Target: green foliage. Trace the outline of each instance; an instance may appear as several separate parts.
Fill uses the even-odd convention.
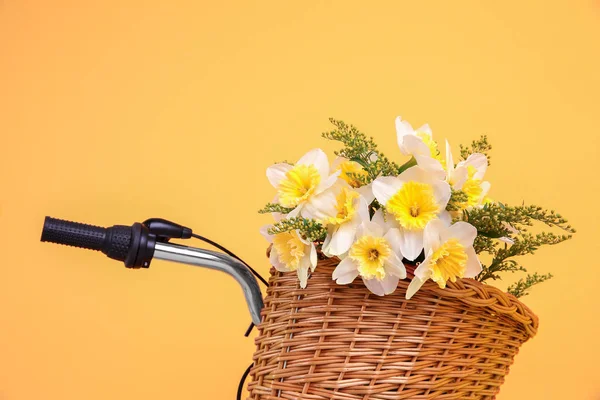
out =
[[[489,203],[480,208],[474,208],[464,212],[464,219],[474,225],[478,230],[478,234],[493,238],[498,238],[508,236],[511,234],[510,226],[525,232],[528,226],[532,226],[535,221],[540,222],[550,227],[557,227],[571,234],[576,232],[561,215],[552,210],[546,210],[541,207],[533,205],[510,206],[499,203]]]
[[[522,278],[514,284],[508,287],[507,292],[513,294],[516,298],[525,296],[529,294],[528,290],[533,286],[540,283],[552,278],[552,274],[545,274],[541,275],[537,273],[527,275],[524,279]]]
[[[310,241],[315,242],[324,240],[327,233],[327,231],[325,227],[317,221],[300,217],[292,217],[294,218],[283,219],[272,226],[267,232],[271,235],[287,232],[294,230],[298,230],[301,236]]]
[[[488,204],[481,208],[476,208],[463,212],[463,219],[475,226],[479,232],[474,244],[475,251],[479,254],[486,253],[492,257],[492,261],[487,265],[482,265],[483,269],[476,279],[482,282],[489,279],[495,280],[501,278],[500,273],[507,272],[527,272],[527,269],[518,262],[515,257],[532,254],[544,245],[555,245],[571,238],[575,231],[561,215],[544,209],[538,206],[509,206],[501,204]],[[531,286],[551,278],[551,275],[538,275],[537,273],[520,280],[512,289],[514,295],[518,297],[524,294]],[[550,232],[542,232],[535,235],[527,232],[528,227],[534,225],[535,221],[564,230],[569,234],[558,235]],[[497,239],[503,237],[510,238],[515,242],[511,245],[506,244],[502,245]]]
[[[337,155],[359,163],[368,174],[368,181],[365,181],[364,176],[362,179],[363,185],[371,182],[380,175],[387,176],[397,176],[401,167],[390,160],[377,150],[377,146],[372,137],[368,137],[352,125],[348,125],[342,121],[330,118],[330,122],[334,125],[335,129],[331,131],[323,133],[322,136],[327,139],[341,142],[344,147],[340,150],[334,152]]]
[[[463,205],[468,201],[468,195],[461,190],[457,191],[453,189],[451,191],[451,196],[446,208],[447,211],[458,211],[464,209]]]
[[[526,272],[528,271],[516,261],[514,257],[532,254],[544,245],[555,245],[571,237],[563,235],[559,236],[548,232],[544,232],[535,235],[527,233],[524,233],[513,239],[515,244],[501,246],[496,243],[490,247],[485,250],[493,257],[491,263],[483,268],[482,273],[476,278],[480,281],[491,279],[495,280],[501,278],[497,273],[504,272],[515,272],[519,271]]]
[[[264,208],[258,211],[259,214],[276,213],[278,213],[287,214],[293,210],[292,208],[287,208],[275,203],[267,203]]]
[[[482,135],[479,140],[473,140],[470,146],[466,146],[460,145],[460,154],[462,159],[467,159],[470,154],[478,153],[482,153],[486,156],[488,161],[488,165],[490,165],[490,159],[489,152],[492,148],[491,144],[489,144],[488,140],[486,135]]]

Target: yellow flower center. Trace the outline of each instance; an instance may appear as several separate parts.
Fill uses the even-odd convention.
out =
[[[280,204],[285,207],[292,208],[305,201],[314,193],[320,182],[321,178],[319,173],[315,166],[311,165],[297,165],[287,172],[285,178],[281,180],[278,191]]]
[[[386,239],[381,237],[363,236],[352,245],[349,253],[349,257],[358,263],[358,271],[360,275],[366,279],[371,279],[375,278],[381,281],[385,276],[384,264],[391,254],[391,249]]]
[[[431,279],[438,284],[440,288],[445,288],[447,280],[454,282],[459,278],[463,278],[466,270],[467,255],[464,246],[456,239],[449,239],[433,253],[430,262],[429,268],[431,271]]]
[[[356,212],[355,201],[360,195],[356,192],[344,187],[336,197],[336,216],[331,217],[327,220],[330,224],[339,225],[352,219]]]
[[[433,189],[431,185],[424,183],[411,181],[405,183],[400,190],[393,195],[388,201],[386,205],[387,211],[394,215],[396,219],[403,228],[410,230],[422,230],[428,222],[436,218],[440,209],[434,198]]]
[[[278,254],[279,261],[287,266],[292,271],[297,269],[301,259],[305,256],[305,244],[300,239],[296,231],[291,231],[274,235],[273,240],[273,245]]]
[[[474,179],[474,174],[477,172],[475,167],[471,165],[467,166],[468,176],[467,180],[463,186],[462,191],[466,193],[468,197],[466,204],[463,204],[464,208],[471,206],[475,206],[479,204],[483,191],[481,187],[481,179]]]
[[[441,156],[436,142],[433,140],[432,136],[427,133],[423,132],[417,131],[416,136],[420,138],[430,150],[430,156],[435,159],[442,162]]]
[[[357,188],[361,186],[362,184],[360,179],[357,178],[362,177],[367,177],[368,173],[364,170],[360,164],[354,161],[345,161],[340,164],[338,169],[342,170],[341,171],[340,178],[344,180],[353,187]]]

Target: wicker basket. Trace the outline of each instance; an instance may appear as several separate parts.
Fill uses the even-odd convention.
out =
[[[327,400],[476,399],[494,399],[521,344],[535,335],[539,320],[527,307],[511,295],[471,279],[462,279],[442,290],[435,283],[427,282],[410,301],[404,299],[409,280],[401,280],[395,294],[379,297],[369,292],[360,279],[347,286],[337,285],[330,276],[339,259],[325,259],[320,261],[305,290],[299,288],[296,274],[272,271],[256,343],[248,399],[257,400],[286,399]]]

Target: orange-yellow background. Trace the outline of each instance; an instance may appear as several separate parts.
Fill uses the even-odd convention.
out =
[[[0,11],[0,400],[233,399],[240,375],[251,361],[253,341],[242,336],[249,320],[240,290],[231,278],[215,272],[161,262],[144,271],[130,271],[98,254],[38,242],[44,215],[103,225],[128,224],[154,215],[179,221],[230,247],[267,275],[268,265],[258,227],[269,220],[255,211],[274,195],[263,173],[270,162],[297,158],[312,147],[334,148],[318,135],[328,128],[327,117],[346,119],[374,136],[390,157],[399,157],[392,120],[398,113],[416,125],[429,122],[438,140],[447,137],[455,147],[486,132],[494,145],[491,170],[492,197],[509,202],[539,203],[562,211],[580,231],[574,241],[538,252],[538,256],[522,260],[532,271],[551,272],[557,277],[534,290],[525,300],[541,317],[540,335],[523,347],[498,399],[598,399],[600,395],[599,302],[598,219],[598,157],[600,126],[600,3],[591,1],[437,2],[277,2],[55,1],[2,1]]]

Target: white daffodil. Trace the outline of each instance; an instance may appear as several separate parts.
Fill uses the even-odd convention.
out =
[[[432,131],[428,124],[426,124],[415,130],[412,127],[407,121],[398,116],[395,121],[395,123],[397,134],[397,139],[401,152],[405,155],[427,155],[433,158],[438,158],[439,152],[436,144],[432,137]]]
[[[400,228],[401,233],[400,248],[404,256],[409,260],[415,260],[420,254],[423,248],[423,230],[430,221],[440,218],[449,218],[445,209],[450,198],[451,190],[447,182],[443,181],[419,166],[414,166],[405,171],[397,177],[379,177],[373,183],[373,193],[378,201],[393,218]]]
[[[398,116],[395,121],[397,136],[397,141],[400,149],[403,154],[413,156],[419,165],[426,169],[431,171],[441,178],[445,175],[441,157],[437,143],[433,140],[431,128],[426,124],[415,130],[412,127],[407,121],[403,120]]]
[[[319,195],[309,204],[304,208],[303,214],[308,218],[314,219],[320,222],[328,228],[328,233],[322,247],[323,253],[328,256],[337,256],[348,251],[355,237],[357,228],[362,221],[369,220],[368,204],[366,199],[355,189],[339,178],[337,183],[329,189]]]
[[[320,149],[313,149],[304,155],[296,164],[292,165],[285,163],[275,164],[267,169],[267,176],[270,182],[277,190],[277,194],[276,201],[284,207],[291,208],[294,210],[288,215],[293,216],[301,214],[302,208],[308,203],[317,195],[329,188],[335,183],[340,172],[330,175],[330,169],[328,160],[326,154]]]
[[[373,221],[364,221],[357,230],[357,238],[334,271],[332,277],[339,284],[348,284],[352,282],[360,275],[365,285],[370,291],[379,296],[393,293],[396,289],[399,280],[406,278],[406,269],[402,262],[403,257],[398,244],[400,234],[397,229],[390,229],[386,231],[385,227]]]
[[[277,270],[283,272],[296,271],[302,288],[306,288],[309,270],[313,273],[317,264],[317,252],[314,243],[306,240],[301,237],[296,230],[272,235],[267,232],[271,225],[268,225],[261,228],[261,233],[272,245],[270,252],[270,262]]]
[[[433,220],[427,224],[424,233],[424,245],[426,258],[415,270],[413,279],[407,289],[406,298],[410,299],[429,278],[438,284],[440,288],[445,288],[447,281],[455,282],[459,278],[473,278],[481,272],[482,267],[473,247],[473,242],[477,235],[477,231],[475,227],[466,222],[458,222],[450,226],[442,220]]]
[[[446,139],[446,158],[444,164],[440,160],[425,156],[417,157],[418,165],[437,177],[444,179],[455,190],[461,190],[467,194],[468,199],[461,207],[465,208],[483,205],[490,188],[490,183],[482,180],[487,169],[488,163],[487,158],[484,154],[478,153],[471,154],[466,160],[460,162],[455,166],[451,148]]]
[[[468,198],[464,208],[482,206],[491,186],[489,182],[482,181],[488,166],[488,161],[486,156],[480,153],[470,154],[467,159],[458,163],[455,170],[463,170],[466,172],[461,172],[461,176],[467,176],[459,187],[453,187],[457,190],[461,190],[467,194]]]

